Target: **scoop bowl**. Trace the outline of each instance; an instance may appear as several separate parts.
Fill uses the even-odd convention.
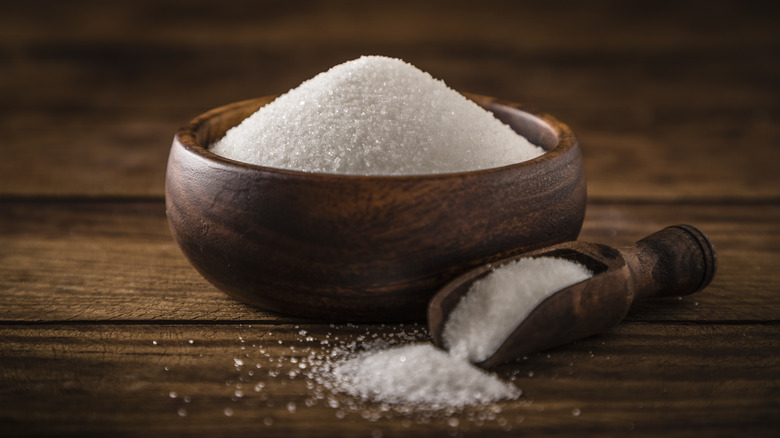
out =
[[[551,116],[486,96],[466,95],[532,142],[548,152],[530,161],[489,169],[454,173],[399,176],[365,176],[316,173],[265,167],[239,162],[213,154],[207,147],[259,108],[273,100],[274,95],[235,103],[206,112],[176,132],[170,152],[166,178],[166,210],[172,235],[191,264],[213,285],[236,299],[277,313],[335,321],[369,322],[423,320],[432,294],[456,275],[477,266],[529,250],[577,239],[585,213],[586,189],[579,144],[569,128]]]
[[[635,301],[641,299],[688,295],[698,292],[707,287],[714,277],[717,265],[717,254],[713,244],[702,231],[690,225],[683,224],[668,227],[650,235],[629,246],[616,248],[602,244],[586,242],[568,242],[514,256],[469,271],[454,279],[436,293],[429,304],[428,322],[433,344],[445,349],[444,333],[449,316],[476,281],[488,275],[496,268],[525,257],[553,257],[565,259],[582,264],[593,273],[593,277],[554,292],[535,306],[491,355],[476,364],[481,367],[490,368],[526,355],[555,347],[583,338],[605,332],[624,318]],[[516,309],[520,315],[523,309]]]

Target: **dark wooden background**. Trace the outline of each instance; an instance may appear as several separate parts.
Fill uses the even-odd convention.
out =
[[[4,2],[0,14],[0,427],[0,435],[281,436],[577,435],[582,436],[773,436],[780,427],[780,33],[780,9],[772,2],[714,1],[527,1],[433,2],[299,1],[40,1]],[[393,325],[335,326],[271,314],[233,301],[205,282],[188,264],[170,237],[164,211],[163,186],[168,149],[176,128],[207,109],[237,100],[281,93],[329,67],[364,54],[379,54],[403,58],[460,90],[522,102],[555,115],[572,127],[583,145],[589,189],[588,210],[581,239],[621,246],[674,223],[692,223],[708,233],[719,250],[720,266],[712,285],[699,295],[636,305],[623,324],[603,335],[537,355],[497,370],[504,378],[513,376],[526,393],[521,401],[500,404],[501,412],[481,421],[464,412],[449,417],[387,416],[372,418],[376,405],[350,411],[332,408],[323,400],[306,407],[312,396],[305,379],[255,374],[234,366],[233,358],[246,357],[265,368],[284,361],[283,372],[292,369],[290,344],[314,353],[326,351],[317,342],[337,335],[344,343],[371,334],[386,336],[425,328]],[[266,388],[235,398],[236,385],[253,386],[261,382]],[[305,345],[300,330],[316,341]]]

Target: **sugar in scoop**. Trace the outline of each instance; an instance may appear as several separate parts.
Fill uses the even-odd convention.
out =
[[[512,332],[539,303],[561,289],[592,277],[592,272],[579,263],[561,258],[547,257],[529,258],[520,259],[497,268],[485,277],[475,282],[449,315],[442,333],[444,347],[449,349],[451,355],[476,363],[481,362],[492,355],[503,343]]]
[[[712,244],[704,233],[689,225],[675,225],[656,232],[628,246],[616,248],[597,243],[571,241],[494,261],[496,266],[483,265],[462,274],[441,288],[430,301],[428,309],[428,323],[434,344],[487,368],[536,352],[555,347],[606,331],[624,318],[633,302],[642,298],[677,296],[698,292],[709,284],[716,270],[717,256]]]
[[[336,66],[316,76],[261,108],[209,147],[212,152],[231,159],[264,166],[313,172],[368,175],[401,175],[458,172],[503,166],[529,160],[542,154],[545,150],[532,144],[478,105],[430,75],[401,60],[377,56],[366,56]]]

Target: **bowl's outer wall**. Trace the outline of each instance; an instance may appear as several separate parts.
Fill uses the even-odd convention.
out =
[[[194,143],[192,133],[202,142],[212,140],[269,100],[240,102],[208,113],[177,133],[170,152],[166,182],[166,207],[172,234],[189,260],[206,279],[233,297],[269,310],[293,315],[343,321],[380,321],[423,320],[431,294],[453,277],[466,270],[508,255],[576,239],[584,218],[586,191],[580,149],[572,136],[570,148],[527,166],[511,166],[489,171],[427,177],[352,177],[273,170],[215,158]],[[550,134],[550,126],[524,113],[513,123],[511,115],[502,117],[512,125],[535,123]],[[529,126],[513,126],[521,132]],[[497,105],[485,100],[484,106]]]

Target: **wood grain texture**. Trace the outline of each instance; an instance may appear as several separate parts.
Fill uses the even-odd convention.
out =
[[[0,351],[0,436],[547,436],[775,436],[778,430],[780,239],[780,81],[780,8],[772,2],[710,1],[567,2],[486,0],[482,2],[310,0],[283,2],[133,0],[111,2],[78,0],[6,2],[0,14]],[[189,265],[169,235],[163,199],[165,166],[175,130],[198,114],[229,102],[281,93],[333,65],[367,53],[402,57],[458,89],[523,103],[556,116],[571,127],[581,142],[590,197],[581,239],[621,247],[671,224],[691,223],[710,235],[719,255],[719,269],[711,285],[697,296],[649,300],[632,306],[624,322],[606,333],[498,369],[525,391],[521,401],[454,414],[457,424],[445,415],[395,414],[391,419],[380,405],[361,405],[347,397],[334,404],[301,375],[289,376],[309,353],[322,353],[340,343],[427,338],[424,328],[392,325],[334,326],[284,317],[238,303],[212,287]]]
[[[466,272],[447,283],[429,300],[427,321],[432,343],[441,348],[455,347],[445,343],[444,334],[449,320],[462,301],[471,295],[471,305],[481,302],[489,309],[495,306],[485,295],[473,300],[472,287],[508,265],[530,258],[558,258],[580,264],[590,272],[589,278],[562,288],[532,304],[527,315],[516,321],[516,325],[495,350],[478,359],[478,366],[489,369],[529,354],[550,349],[605,332],[624,319],[633,303],[645,299],[664,297],[682,297],[702,290],[710,283],[715,273],[717,255],[706,235],[693,226],[683,224],[671,226],[645,237],[634,244],[617,248],[602,244],[582,241],[566,242],[502,259]],[[489,315],[495,312],[476,312],[480,315]],[[474,354],[474,346],[469,346],[468,353]]]
[[[459,272],[512,254],[576,239],[584,219],[586,192],[581,154],[577,140],[566,126],[546,114],[525,112],[519,105],[473,94],[471,98],[548,152],[536,159],[492,169],[436,175],[341,175],[295,171],[248,165],[214,155],[207,147],[273,97],[238,102],[205,113],[177,132],[169,159],[166,183],[166,211],[174,238],[192,265],[215,286],[241,301],[289,315],[353,322],[392,322],[424,319],[427,302],[435,291]]]
[[[11,321],[123,320],[164,320],[262,321],[280,317],[238,303],[209,285],[188,263],[170,236],[162,202],[93,202],[5,201],[0,206],[0,320]],[[776,292],[780,274],[774,267],[780,265],[780,206],[701,204],[696,205],[596,203],[589,205],[580,239],[615,246],[624,246],[666,226],[678,223],[694,223],[711,238],[718,252],[719,268],[714,280],[704,292],[691,297],[653,300],[637,303],[627,318],[642,321],[780,321],[780,297]]]
[[[108,430],[121,435],[272,436],[367,436],[381,431],[383,436],[426,436],[456,433],[466,436],[532,436],[552,434],[668,436],[731,436],[745,434],[768,437],[780,424],[777,415],[779,357],[767,353],[780,347],[775,326],[642,324],[623,324],[602,337],[592,338],[497,369],[499,377],[512,380],[525,391],[520,401],[500,403],[491,412],[467,411],[426,416],[383,412],[380,405],[368,403],[350,409],[350,399],[322,389],[317,380],[325,374],[297,366],[301,363],[311,364],[310,356],[330,353],[332,346],[354,342],[374,334],[389,341],[418,328],[310,325],[109,325],[4,325],[0,342],[3,366],[0,370],[0,403],[5,436],[30,436],[55,431],[92,435]]]

